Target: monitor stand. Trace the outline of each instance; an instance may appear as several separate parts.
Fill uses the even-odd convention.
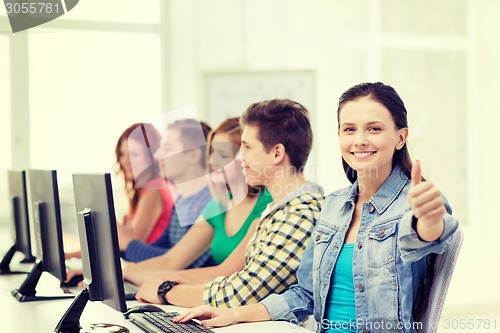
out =
[[[85,333],[89,332],[96,333],[104,332],[108,333],[129,333],[129,329],[121,325],[102,323],[86,325],[83,328],[80,324],[80,318],[89,299],[89,293],[88,289],[83,289],[76,297],[71,305],[61,319],[54,330],[57,333]]]
[[[5,255],[0,263],[0,275],[22,274],[26,274],[30,272],[16,271],[12,271],[10,268],[10,264],[14,255],[15,255],[16,251],[16,245],[13,245],[8,251]],[[20,262],[21,263],[31,263],[35,262],[35,258],[34,257],[30,258],[27,257]]]
[[[36,287],[43,271],[43,265],[42,261],[38,261],[35,265],[32,270],[19,289],[12,290],[12,294],[18,301],[23,302],[43,300],[47,300],[67,298],[73,298],[74,294],[67,289],[57,289],[62,294],[50,295],[37,295]]]

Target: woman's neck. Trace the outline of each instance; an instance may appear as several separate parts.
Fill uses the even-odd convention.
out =
[[[358,172],[358,202],[368,202],[373,195],[377,192],[388,177],[391,173],[382,175],[383,174],[373,174],[365,175],[362,173]]]

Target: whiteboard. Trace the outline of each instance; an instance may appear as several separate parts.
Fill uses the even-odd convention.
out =
[[[225,118],[240,116],[250,104],[265,100],[277,98],[287,98],[298,102],[306,107],[310,111],[311,121],[312,119],[312,110],[314,110],[315,94],[315,72],[312,70],[293,70],[291,71],[258,71],[228,72],[210,72],[205,74],[205,111],[206,119],[212,127],[217,127]]]
[[[205,87],[205,118],[209,125],[215,128],[227,118],[240,116],[250,104],[261,101],[278,98],[285,98],[301,103],[309,112],[312,129],[314,134],[314,122],[315,98],[315,70],[291,70],[289,71],[273,71],[207,72],[204,79]],[[306,165],[316,165],[316,154],[314,144]],[[309,167],[305,169],[307,178],[308,176]]]

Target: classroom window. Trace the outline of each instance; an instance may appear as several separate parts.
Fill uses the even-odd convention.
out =
[[[42,33],[29,35],[30,103],[31,167],[46,169],[51,168],[57,169],[63,215],[67,215],[67,219],[74,220],[72,183],[71,172],[113,172],[115,165],[114,149],[117,140],[122,131],[134,122],[148,121],[160,114],[161,106],[160,49],[160,37],[156,34],[121,33],[76,31],[59,31],[55,33]]]
[[[0,140],[1,144],[0,173],[4,179],[0,183],[0,196],[2,204],[0,206],[0,226],[6,225],[10,217],[10,209],[8,195],[7,171],[10,167],[11,163],[11,155],[12,151],[11,146],[11,131],[10,100],[10,84],[9,41],[6,35],[0,35],[0,74],[0,98]]]

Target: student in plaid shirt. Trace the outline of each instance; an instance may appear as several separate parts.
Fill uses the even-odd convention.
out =
[[[262,214],[254,234],[248,244],[241,244],[226,261],[232,261],[233,265],[225,265],[225,262],[218,266],[191,270],[194,276],[211,276],[211,280],[199,281],[198,285],[176,284],[171,281],[164,281],[168,274],[163,274],[163,279],[159,279],[158,275],[143,283],[137,295],[137,299],[146,302],[170,304],[189,307],[204,304],[231,307],[257,302],[271,294],[281,292],[297,282],[296,275],[300,260],[318,218],[324,198],[321,187],[305,180],[303,170],[312,146],[312,132],[307,111],[301,104],[285,99],[276,99],[252,104],[243,115],[241,121],[243,128],[241,149],[247,184],[255,186],[264,184],[271,194],[274,200]],[[236,271],[230,268],[242,267]]]

